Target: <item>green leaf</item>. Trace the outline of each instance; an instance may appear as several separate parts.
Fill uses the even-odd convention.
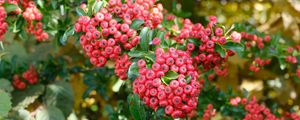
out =
[[[103,6],[104,5],[103,1],[96,1],[96,2],[93,8],[93,13],[95,14],[100,11],[100,10]]]
[[[244,50],[244,46],[243,45],[239,43],[233,42],[229,41],[231,42],[228,42],[222,46],[224,47],[222,48],[229,49],[236,52],[240,55],[242,55],[242,53]]]
[[[72,26],[68,28],[63,35],[60,40],[60,43],[63,45],[65,45],[67,40],[69,36],[74,35],[75,30],[74,32],[74,26]]]
[[[140,58],[145,56],[146,52],[142,51],[134,50],[130,50],[132,51],[128,52],[128,54],[131,58],[132,57]]]
[[[87,0],[88,4],[87,3],[88,11],[88,15],[91,16],[92,16],[93,7],[96,1],[97,0]]]
[[[15,111],[10,112],[10,113],[8,117],[9,119],[16,120],[32,120],[32,117],[29,111],[23,108],[20,108],[22,109],[17,109],[19,110]]]
[[[226,54],[225,50],[218,44],[215,44],[214,49],[215,51],[219,53],[222,58],[224,58]]]
[[[129,109],[132,116],[133,116],[134,120],[146,120],[146,114],[145,109],[143,105],[141,100],[139,99],[138,95],[134,94],[132,94],[128,96],[128,100],[127,100],[129,105]]]
[[[7,13],[9,13],[17,9],[17,6],[14,4],[4,3],[3,5]]]
[[[47,106],[45,107],[44,107],[39,111],[36,113],[36,120],[64,120],[65,118],[65,117],[60,109],[57,108],[53,106]]]
[[[144,24],[144,20],[137,19],[131,22],[133,23],[130,25],[131,30],[132,29],[137,30]]]
[[[17,90],[12,92],[12,97],[13,97],[12,101],[13,105],[14,108],[12,109],[17,110],[23,108],[25,108],[30,104],[34,102],[39,96],[43,94],[44,90],[44,85],[39,84],[35,84],[37,85],[29,86],[25,89],[21,91]]]
[[[12,86],[9,80],[2,78],[0,78],[0,84],[1,82],[0,87],[0,89],[5,90],[3,91],[9,92],[13,91],[14,88]]]
[[[139,76],[138,67],[136,62],[133,62],[130,66],[128,70],[128,78],[133,81],[135,80],[135,78]]]
[[[200,46],[201,42],[200,40],[196,39],[188,39],[188,42],[192,43],[196,46]]]
[[[0,103],[0,107],[1,105],[0,110],[0,118],[2,117],[6,117],[11,108],[11,99],[10,95],[6,92],[0,89],[0,97],[1,95]]]
[[[84,10],[79,7],[77,9],[76,7],[76,12],[78,16],[86,16],[87,15]]]
[[[164,39],[164,37],[166,33],[166,31],[158,31],[157,36],[155,37],[160,38],[161,41],[165,40]]]
[[[178,78],[178,73],[174,71],[170,70],[166,73],[165,72],[165,76],[163,78],[162,76],[162,80],[165,84],[169,84],[171,80],[174,80]]]
[[[46,105],[51,106],[55,106],[61,110],[65,116],[69,116],[72,111],[74,102],[74,94],[72,89],[69,83],[62,81],[58,81],[54,83],[47,86],[46,93],[44,98]]]
[[[191,80],[192,76],[190,75],[189,75],[185,78],[187,82],[185,83],[189,84]]]
[[[287,64],[284,58],[285,57],[278,57],[278,60],[280,65],[280,69],[283,70],[286,68]]]
[[[149,39],[147,38],[148,34],[147,36],[149,29],[148,27],[144,27],[141,31],[140,34],[140,39],[141,37],[140,41],[140,45],[142,50],[147,51],[149,47]]]

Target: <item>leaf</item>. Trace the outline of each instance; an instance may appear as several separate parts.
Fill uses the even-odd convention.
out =
[[[37,85],[29,86],[25,89],[21,91],[19,91],[17,90],[12,92],[12,97],[13,109],[16,110],[23,108],[25,108],[30,104],[34,102],[39,96],[43,94],[45,87],[44,89],[44,85],[39,84],[35,84]]]
[[[91,16],[92,16],[93,7],[96,1],[97,0],[87,0],[88,4],[87,3],[88,11],[88,15]]]
[[[76,10],[76,12],[78,16],[86,16],[87,15],[84,10],[79,7],[77,7]]]
[[[136,77],[138,77],[139,76],[138,67],[136,62],[133,62],[130,66],[128,70],[128,76],[129,80],[130,80],[134,81]]]
[[[130,50],[132,51],[128,52],[128,55],[131,57],[135,57],[140,58],[145,56],[146,52],[142,51],[134,50]]]
[[[174,71],[170,70],[166,73],[165,72],[165,76],[164,77],[168,78],[174,80],[172,79],[177,79],[178,77],[178,73]]]
[[[11,99],[10,95],[6,92],[0,89],[0,97],[1,95],[0,103],[0,107],[1,105],[0,110],[0,118],[2,117],[6,117],[11,108]]]
[[[282,58],[278,57],[278,60],[280,65],[280,69],[283,70],[286,68],[287,64],[284,58]]]
[[[67,40],[69,36],[74,35],[75,30],[74,32],[74,26],[72,26],[68,28],[63,35],[60,40],[60,43],[63,45],[65,45]]]
[[[201,43],[201,41],[197,39],[188,39],[188,42],[192,43],[196,46],[199,46]]]
[[[162,80],[165,84],[169,84],[171,80],[177,79],[178,77],[178,73],[174,71],[170,70],[166,73],[165,72],[165,76],[163,78],[162,76]]]
[[[3,91],[9,92],[13,91],[14,88],[12,86],[9,80],[2,78],[0,78],[0,84],[1,82],[0,87],[0,89],[5,90]]]
[[[159,37],[161,41],[163,41],[166,33],[166,31],[158,31],[157,35],[156,36],[158,39]]]
[[[222,58],[224,58],[226,54],[225,50],[218,44],[215,44],[214,49],[215,51],[219,53]]]
[[[140,41],[140,45],[142,50],[147,51],[149,47],[149,39],[147,38],[148,34],[147,36],[149,29],[148,27],[144,27],[141,31],[140,34],[140,39],[141,37]]]
[[[189,76],[185,76],[187,77],[185,78],[187,82],[185,83],[189,84],[191,80],[192,76],[191,75],[187,75]]]
[[[17,9],[17,5],[13,4],[5,3],[3,5],[7,13],[9,13]]]
[[[139,95],[133,94],[132,94],[128,96],[128,100],[127,100],[129,105],[129,109],[132,116],[133,116],[134,120],[146,120],[146,114],[145,109],[138,96]]]
[[[103,6],[104,5],[103,1],[96,1],[96,2],[93,8],[93,13],[95,14],[100,11],[100,10]]]
[[[47,86],[46,93],[44,98],[46,105],[51,106],[55,106],[61,110],[65,116],[69,116],[72,111],[74,102],[74,94],[72,89],[69,83],[62,81],[58,81],[54,83]]]
[[[57,108],[53,106],[47,106],[45,107],[41,110],[36,113],[36,120],[64,120],[65,118],[65,117],[60,109]]]
[[[131,29],[137,30],[144,24],[144,20],[137,19],[135,20],[134,20],[130,26]]]
[[[240,55],[241,55],[244,50],[244,46],[243,45],[239,43],[233,42],[229,41],[231,42],[228,42],[222,46],[224,47],[222,48],[229,49],[236,52]]]

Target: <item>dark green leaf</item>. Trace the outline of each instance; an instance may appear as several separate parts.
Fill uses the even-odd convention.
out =
[[[79,6],[77,9],[76,7],[76,12],[78,16],[86,16],[87,14],[83,11],[85,10],[82,10]]]
[[[46,105],[51,106],[55,106],[61,110],[63,112],[64,116],[69,116],[71,113],[73,108],[74,100],[74,94],[72,89],[69,83],[62,81],[58,81],[53,84],[48,85],[46,91],[45,97],[44,98]]]
[[[214,46],[214,50],[220,54],[220,56],[224,58],[226,54],[225,50],[218,44],[215,44]]]
[[[15,99],[12,99],[13,106],[14,108],[12,109],[17,110],[23,108],[25,108],[30,104],[34,102],[41,94],[43,94],[45,88],[44,85],[38,84],[33,86],[28,87],[24,90],[20,91],[13,91],[12,93],[12,97]]]
[[[148,27],[144,27],[141,31],[140,34],[140,45],[142,50],[147,51],[149,47],[149,39],[147,38],[149,29]]]
[[[242,55],[242,53],[244,50],[244,46],[243,45],[239,43],[233,42],[229,41],[231,42],[228,42],[222,46],[226,49],[229,49],[236,52],[240,55]]]
[[[139,99],[138,95],[134,94],[132,94],[128,96],[128,100],[127,100],[129,105],[129,109],[132,116],[133,116],[134,120],[146,120],[146,114],[145,109],[143,105],[141,100]]]
[[[135,78],[139,76],[138,67],[136,62],[133,62],[130,66],[128,70],[128,78],[133,81],[134,79],[135,81]]]
[[[65,45],[67,40],[69,36],[73,35],[75,31],[74,30],[74,26],[72,26],[68,28],[63,35],[60,40],[60,43],[63,45]]]
[[[14,4],[4,3],[3,5],[7,13],[9,13],[17,9],[17,6]]]
[[[144,20],[137,19],[131,22],[133,23],[130,25],[131,30],[132,29],[137,30],[144,24]]]

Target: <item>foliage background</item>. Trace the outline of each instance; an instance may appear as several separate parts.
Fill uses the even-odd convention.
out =
[[[50,71],[54,73],[52,81],[65,80],[70,83],[72,91],[70,95],[74,97],[74,104],[72,113],[69,119],[80,119],[84,118],[91,119],[106,119],[116,116],[116,114],[131,115],[122,113],[130,112],[125,109],[127,96],[131,88],[128,81],[122,81],[113,76],[113,72],[112,67],[97,69],[99,68],[87,69],[92,68],[88,61],[84,56],[82,51],[75,36],[71,36],[63,48],[61,45],[62,38],[61,37],[64,32],[70,25],[76,21],[76,10],[74,6],[79,6],[80,0],[72,0],[62,1],[58,0],[56,4],[50,6],[47,11],[41,11],[45,14],[47,23],[47,31],[52,35],[49,42],[37,43],[31,36],[18,36],[11,32],[6,33],[5,37],[4,46],[5,50],[0,53],[1,60],[6,61],[10,61],[15,55],[17,63],[23,63],[28,64],[33,62],[37,64],[42,61],[51,61],[49,55],[56,59],[61,59],[61,63],[56,61],[49,65]],[[280,34],[285,41],[294,44],[299,44],[300,40],[300,2],[295,0],[283,0],[263,1],[223,0],[219,1],[189,0],[161,0],[165,8],[176,15],[183,17],[188,17],[194,22],[206,23],[207,16],[212,15],[216,15],[220,23],[225,24],[228,29],[233,23],[248,23],[256,27],[258,31],[265,32],[271,34]],[[227,91],[229,85],[235,93],[243,94],[243,89],[247,90],[251,96],[256,96],[259,100],[264,101],[275,108],[279,107],[278,112],[280,113],[291,108],[298,112],[300,108],[300,90],[299,81],[295,81],[285,74],[278,74],[282,71],[272,72],[267,69],[253,75],[249,74],[249,70],[244,66],[246,61],[236,56],[229,59],[229,75],[226,77],[220,77],[212,82],[217,85],[223,90]],[[29,105],[27,110],[32,112],[44,104],[37,100]],[[38,7],[47,7],[42,0],[36,0],[41,2]],[[222,117],[218,114],[214,119],[219,119]],[[119,115],[119,120],[123,117]]]

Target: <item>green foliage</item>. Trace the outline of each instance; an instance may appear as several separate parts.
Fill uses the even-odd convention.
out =
[[[47,86],[46,93],[44,99],[47,106],[54,106],[61,110],[62,111],[64,116],[69,116],[71,113],[73,109],[74,99],[74,94],[70,85],[69,84],[69,83],[61,81],[58,81],[52,84],[50,84]],[[51,109],[53,109],[52,107]]]
[[[37,85],[29,86],[25,89],[21,91],[17,90],[13,91],[12,94],[13,99],[12,100],[13,109],[16,110],[28,107],[28,105],[32,104],[34,102],[43,94],[45,89],[44,85],[38,84]]]
[[[142,102],[139,98],[138,95],[134,94],[132,94],[128,96],[128,101],[127,99],[129,106],[130,112],[134,119],[135,120],[145,120],[146,118],[146,114],[144,106]]]
[[[0,110],[0,120],[2,117],[6,117],[11,108],[11,103],[12,105],[11,100],[11,98],[9,94],[9,93],[6,92],[1,89],[0,90],[0,97],[1,95],[0,103],[0,107],[1,105]]]

